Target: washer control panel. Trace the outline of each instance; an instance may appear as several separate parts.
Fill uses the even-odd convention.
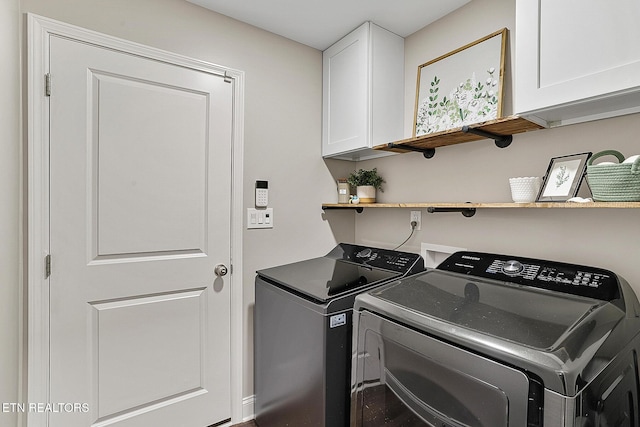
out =
[[[397,272],[404,274],[413,274],[424,270],[424,261],[419,254],[367,247],[342,243],[328,255],[333,256],[340,259],[361,265]]]
[[[441,264],[438,269],[508,282],[609,301],[620,298],[619,282],[616,275],[610,271],[597,268],[537,259],[513,257],[503,255],[473,252],[459,252],[452,255]]]

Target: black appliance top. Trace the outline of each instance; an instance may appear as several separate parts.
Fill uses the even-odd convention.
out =
[[[435,270],[403,280],[396,285],[387,286],[372,292],[373,296],[429,317],[442,320],[447,323],[538,349],[551,350],[564,341],[579,323],[591,315],[600,307],[613,300],[621,304],[619,283],[616,275],[612,272],[596,268],[546,261],[472,252],[458,252],[447,259]],[[624,310],[623,302],[620,308]]]
[[[424,270],[424,262],[420,255],[412,253],[381,249],[342,243],[325,256],[257,271],[258,276],[266,279],[282,287],[319,302],[324,302],[366,287],[375,285]]]

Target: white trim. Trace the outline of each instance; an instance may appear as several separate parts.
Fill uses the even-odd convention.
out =
[[[48,45],[45,41],[46,32],[33,17],[28,16],[27,83],[28,96],[27,107],[27,235],[26,243],[27,269],[27,305],[26,372],[22,372],[22,376],[27,378],[26,402],[49,402],[48,391],[49,331],[48,324],[49,314],[47,301],[49,300],[48,281],[44,279],[44,258],[49,248],[48,157],[48,146],[45,142],[49,137],[46,119],[49,115],[49,106],[44,97],[44,76],[47,71]],[[45,414],[36,412],[25,415],[27,426],[45,426],[47,422]]]
[[[51,34],[65,37],[152,59],[231,78],[233,86],[233,114],[234,120],[232,158],[231,254],[233,273],[230,277],[231,295],[231,422],[237,423],[243,420],[243,401],[242,392],[243,376],[242,357],[243,351],[242,254],[244,111],[244,72],[187,57],[131,42],[32,14],[28,14],[27,88],[28,92],[27,119],[27,227],[26,248],[27,274],[26,283],[28,295],[27,305],[27,336],[25,340],[26,367],[21,374],[26,379],[27,389],[26,394],[27,402],[49,402],[49,318],[48,303],[49,299],[48,280],[44,278],[44,258],[49,249],[49,177],[48,148],[49,132],[48,128],[49,106],[48,98],[44,97],[44,76],[49,70],[49,41]],[[28,427],[47,427],[46,413],[28,413],[25,422]]]
[[[241,422],[242,418],[243,390],[244,379],[243,360],[244,348],[243,283],[243,227],[244,209],[243,205],[244,123],[244,71],[229,70],[228,76],[233,77],[234,91],[234,101],[233,110],[234,120],[232,158],[232,196],[231,219],[231,275],[232,280],[231,287],[231,379],[231,418],[232,424]]]
[[[251,395],[243,399],[243,403],[242,405],[243,409],[243,413],[242,422],[249,421],[255,419],[255,414],[254,410],[255,404],[255,395]]]

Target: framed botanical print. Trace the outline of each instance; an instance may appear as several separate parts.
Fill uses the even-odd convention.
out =
[[[413,136],[435,133],[500,118],[502,113],[503,81],[507,28],[498,31],[424,64],[418,67]]]
[[[586,166],[588,160],[592,154],[591,152],[583,153],[552,158],[549,165],[539,194],[537,200],[539,202],[554,202],[565,201],[576,196],[579,190],[580,186],[585,174]]]

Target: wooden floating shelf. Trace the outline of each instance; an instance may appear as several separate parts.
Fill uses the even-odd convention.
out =
[[[414,137],[376,146],[372,148],[379,150],[401,153],[432,150],[438,147],[446,146],[486,139],[488,137],[472,133],[474,129],[485,133],[489,133],[499,137],[507,137],[511,135],[545,128],[545,126],[528,120],[518,116],[510,116],[468,126],[468,130],[464,131],[463,128],[457,128],[445,131]]]
[[[450,209],[502,209],[525,208],[553,208],[576,209],[603,208],[616,208],[621,209],[640,208],[640,202],[591,202],[583,203],[551,202],[529,203],[442,203],[416,202],[418,203],[384,203],[362,204],[339,204],[327,203],[322,205],[322,209],[351,209],[386,208],[418,208],[427,209],[431,208]]]

